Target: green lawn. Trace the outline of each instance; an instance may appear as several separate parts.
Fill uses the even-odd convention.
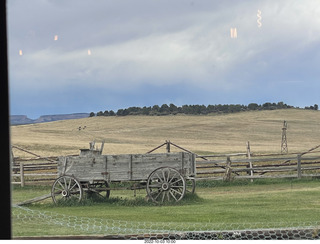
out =
[[[13,207],[13,236],[77,235],[88,234],[120,234],[141,232],[142,233],[168,231],[196,231],[249,229],[266,228],[311,226],[316,227],[320,225],[320,179],[306,179],[294,180],[257,180],[252,183],[248,181],[236,181],[231,183],[213,182],[199,182],[196,191],[196,195],[187,195],[181,202],[158,206],[144,200],[146,194],[144,190],[140,190],[134,199],[132,191],[112,191],[109,200],[96,202],[89,199],[80,204],[71,204],[71,206],[56,206],[48,199],[40,203],[32,204],[21,208]],[[24,188],[14,186],[12,194],[12,204],[44,194],[50,193],[50,187],[34,187],[28,186]]]

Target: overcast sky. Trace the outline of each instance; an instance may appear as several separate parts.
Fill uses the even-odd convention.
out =
[[[8,21],[10,108],[12,115],[26,115],[31,118],[36,118],[41,115],[114,110],[131,106],[149,106],[173,103],[180,106],[186,104],[241,104],[273,102],[283,101],[288,104],[302,107],[320,103],[319,99],[320,85],[320,4],[319,0],[139,0],[7,0]]]

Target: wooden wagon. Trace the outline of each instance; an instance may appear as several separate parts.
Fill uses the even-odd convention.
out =
[[[101,151],[89,149],[82,149],[79,156],[73,156],[59,157],[58,166],[58,171],[59,177],[53,182],[51,193],[52,198],[55,203],[66,200],[73,199],[82,200],[84,193],[89,194],[96,194],[108,198],[111,190],[116,189],[109,186],[114,182],[129,182],[133,184],[127,189],[146,189],[148,198],[157,203],[162,203],[165,201],[180,201],[188,191],[194,194],[195,186],[195,158],[194,154],[184,152],[174,153],[140,154],[108,155],[101,155]]]

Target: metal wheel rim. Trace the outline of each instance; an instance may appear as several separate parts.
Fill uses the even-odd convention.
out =
[[[184,177],[175,169],[167,167],[164,167],[154,170],[148,177],[146,190],[149,197],[153,202],[157,203],[161,203],[173,201],[179,202],[184,196],[186,191],[186,183]]]
[[[81,201],[83,193],[83,191],[81,185],[78,180],[71,176],[68,176],[64,175],[66,176],[61,176],[55,180],[55,181],[52,186],[51,193],[52,198],[54,203],[59,203],[59,201],[68,201],[74,199],[78,201]]]

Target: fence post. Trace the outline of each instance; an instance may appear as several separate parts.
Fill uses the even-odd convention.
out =
[[[24,175],[24,163],[22,162],[20,162],[20,175],[21,183],[21,187],[24,187],[25,186]]]
[[[302,175],[301,170],[301,154],[298,154],[297,159],[297,175],[298,179],[300,179]]]
[[[224,178],[225,181],[231,181],[231,172],[232,174],[231,161],[230,156],[227,157],[226,166],[226,172]]]
[[[253,166],[251,160],[250,160],[251,158],[250,144],[248,140],[247,145],[247,157],[250,161],[249,160],[249,168],[251,169],[250,172],[250,176],[253,177],[253,169],[252,171]],[[253,180],[251,177],[251,182],[253,182]]]

